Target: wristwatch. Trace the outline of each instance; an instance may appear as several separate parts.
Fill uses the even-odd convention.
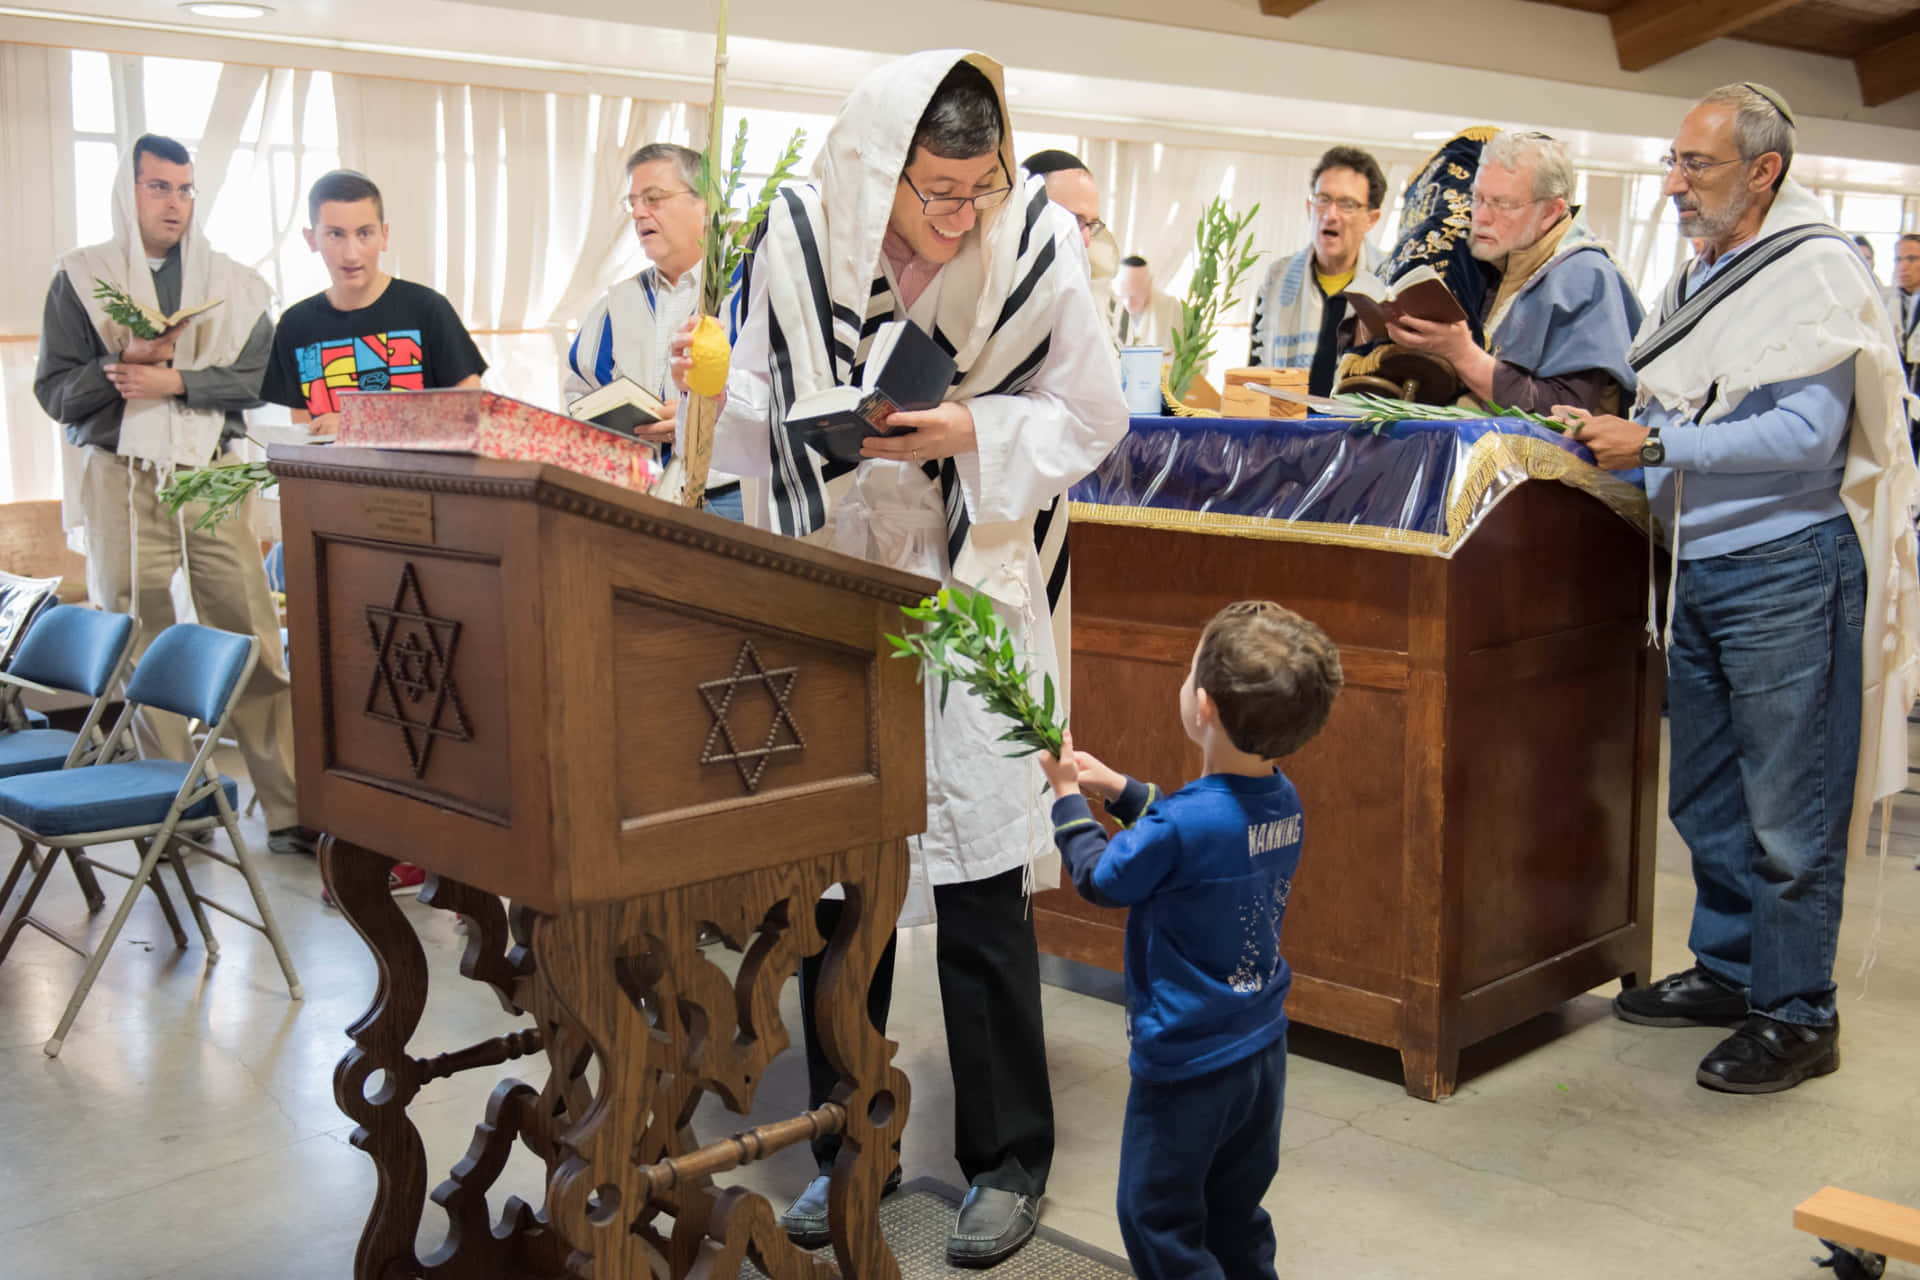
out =
[[[1658,426],[1649,429],[1648,433],[1639,447],[1639,458],[1642,466],[1658,466],[1664,464],[1666,453]]]

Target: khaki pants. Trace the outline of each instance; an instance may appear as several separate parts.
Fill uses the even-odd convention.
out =
[[[101,609],[135,613],[141,621],[137,654],[176,617],[169,584],[184,555],[194,609],[202,625],[260,639],[258,659],[248,683],[233,704],[226,723],[242,754],[271,832],[297,823],[293,733],[290,688],[276,614],[253,529],[253,497],[249,497],[240,512],[209,533],[191,528],[202,507],[190,506],[177,517],[157,498],[155,472],[97,447],[85,450],[82,490],[89,596]],[[184,718],[146,709],[135,718],[134,733],[143,757],[190,760],[192,751]],[[133,583],[136,537],[138,584]]]

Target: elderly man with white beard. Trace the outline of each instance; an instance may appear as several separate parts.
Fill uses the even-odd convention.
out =
[[[1776,1093],[1839,1069],[1839,1031],[1833,970],[1847,860],[1863,852],[1872,805],[1906,786],[1907,722],[1917,680],[1915,538],[1907,514],[1920,486],[1907,439],[1901,364],[1873,278],[1817,198],[1786,176],[1794,154],[1794,116],[1778,93],[1750,82],[1716,89],[1686,115],[1667,159],[1666,191],[1701,253],[1677,277],[1631,353],[1639,391],[1634,419],[1564,410],[1602,467],[1646,469],[1648,497],[1675,559],[1667,606],[1670,725],[1670,815],[1690,850],[1696,887],[1688,969],[1615,998],[1615,1015],[1637,1025],[1733,1027],[1696,1069],[1702,1087],[1737,1093]]]

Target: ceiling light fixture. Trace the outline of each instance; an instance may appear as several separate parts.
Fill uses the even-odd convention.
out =
[[[180,7],[190,13],[203,18],[237,20],[251,20],[266,17],[274,11],[271,7],[263,4],[233,2],[229,0],[195,0],[189,3],[183,3]]]

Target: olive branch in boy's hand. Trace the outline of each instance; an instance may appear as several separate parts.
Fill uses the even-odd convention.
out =
[[[1043,679],[1042,696],[1036,700],[1031,689],[1031,670],[1019,661],[1011,635],[993,609],[991,599],[984,594],[944,587],[937,596],[924,599],[918,606],[902,606],[902,615],[925,624],[922,630],[906,636],[887,635],[897,658],[912,658],[918,661],[921,676],[937,672],[941,682],[940,705],[944,712],[951,685],[957,680],[979,697],[988,710],[1014,722],[999,740],[1024,748],[1008,754],[1018,757],[1043,752],[1061,754],[1063,731],[1057,718],[1055,685],[1049,675]]]

